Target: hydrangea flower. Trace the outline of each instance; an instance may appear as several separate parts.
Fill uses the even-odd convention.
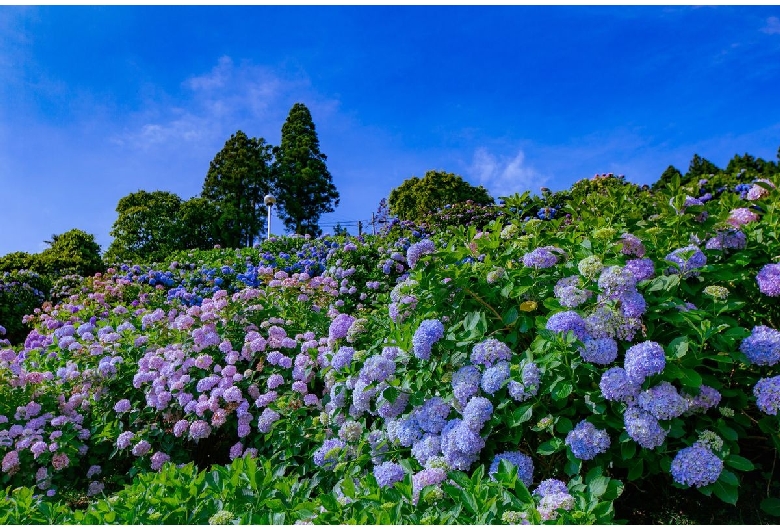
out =
[[[753,393],[757,399],[757,405],[760,410],[766,414],[771,415],[776,415],[780,409],[780,376],[776,376],[769,378],[763,378],[758,381],[753,389]]]
[[[617,342],[613,338],[605,337],[607,338],[589,339],[584,340],[584,346],[579,348],[579,353],[584,361],[602,365],[606,365],[611,363],[617,358],[618,352]]]
[[[493,338],[489,338],[477,344],[473,347],[470,359],[473,364],[488,367],[499,361],[511,361],[512,353],[509,347],[505,344]],[[453,386],[456,384],[453,378]]]
[[[413,416],[417,423],[424,432],[428,433],[439,434],[447,422],[447,417],[451,411],[451,406],[439,397],[435,396],[425,401],[423,405],[419,407],[413,412]]]
[[[628,436],[641,446],[648,449],[652,449],[659,446],[664,442],[666,435],[666,431],[662,429],[656,418],[649,413],[638,407],[629,406],[624,413],[624,423]]]
[[[441,433],[441,445],[442,453],[448,466],[453,469],[466,470],[478,459],[480,451],[485,447],[485,440],[467,426],[462,420],[455,419],[449,421]]]
[[[625,371],[631,381],[640,384],[649,376],[662,373],[666,363],[664,350],[658,343],[651,341],[645,341],[631,347],[626,351],[624,365]]]
[[[582,420],[576,425],[574,429],[567,434],[565,441],[566,445],[570,448],[574,456],[582,460],[592,460],[597,454],[605,452],[610,447],[610,440],[606,430],[602,430],[596,429],[594,425],[586,420]]]
[[[508,392],[512,398],[517,401],[522,402],[532,397],[536,396],[539,390],[541,377],[540,371],[537,365],[532,362],[528,362],[523,367],[521,371],[521,382],[511,381],[508,384]]]
[[[441,437],[434,434],[426,434],[420,439],[415,441],[412,446],[411,453],[421,465],[426,466],[429,460],[440,455],[441,453]]]
[[[690,245],[676,250],[667,255],[665,259],[675,265],[669,269],[669,272],[682,274],[685,277],[698,275],[698,269],[704,267],[707,262],[706,256],[696,245]]]
[[[758,220],[759,216],[749,208],[738,208],[731,211],[727,222],[737,228]]]
[[[428,468],[420,471],[412,476],[413,492],[413,503],[417,503],[421,490],[428,486],[434,486],[440,484],[447,479],[447,473],[445,469],[439,468]]]
[[[624,269],[632,274],[636,278],[637,282],[652,278],[655,274],[654,263],[652,259],[648,258],[644,258],[642,259],[638,259],[628,260],[625,265]]]
[[[485,397],[477,396],[470,399],[464,408],[463,413],[463,424],[472,431],[479,432],[492,415],[494,409],[492,403]]]
[[[771,297],[776,297],[780,296],[780,264],[772,263],[764,266],[759,272],[756,277],[760,292]]]
[[[522,259],[523,263],[526,267],[541,268],[549,268],[555,265],[558,261],[558,256],[551,251],[563,252],[562,250],[555,247],[540,247],[524,255]]]
[[[478,368],[471,365],[467,365],[462,367],[453,375],[452,380],[453,393],[455,398],[459,404],[463,405],[473,396],[477,394],[482,376]]]
[[[500,389],[509,378],[510,374],[510,367],[508,362],[504,361],[501,361],[486,369],[482,375],[481,386],[483,391],[488,394],[492,395]]]
[[[345,446],[344,442],[337,438],[330,438],[325,440],[322,446],[316,450],[313,456],[313,461],[317,466],[327,470],[333,469],[338,462],[338,454]]]
[[[742,232],[738,230],[729,230],[727,231],[718,231],[715,236],[709,239],[705,245],[705,249],[712,250],[743,249],[746,247],[747,241],[746,235]]]
[[[375,466],[373,474],[379,486],[385,488],[393,486],[397,482],[403,480],[405,474],[403,469],[399,464],[392,462],[385,462],[385,463]]]
[[[407,263],[412,270],[416,265],[420,258],[426,255],[434,253],[436,249],[434,244],[430,239],[425,239],[410,246],[407,251]]]
[[[540,483],[538,487],[533,492],[533,494],[542,497],[550,495],[563,493],[568,494],[569,493],[567,485],[559,479],[546,479]]]
[[[351,326],[356,319],[350,315],[344,314],[339,314],[333,320],[329,328],[329,339],[334,340],[345,338]]]
[[[555,493],[542,497],[537,507],[541,519],[544,521],[552,520],[556,518],[557,510],[560,509],[568,511],[574,508],[575,500],[569,493]]]
[[[657,385],[640,393],[637,399],[637,405],[644,410],[650,413],[656,418],[660,420],[668,420],[683,415],[688,409],[688,401],[678,393],[676,388],[667,381],[663,381]]]
[[[683,395],[686,399],[688,403],[688,409],[686,413],[687,414],[702,412],[706,412],[708,409],[716,407],[721,401],[721,394],[715,389],[705,385],[701,385],[697,396],[693,397],[686,394]]]
[[[565,333],[572,331],[578,340],[583,341],[588,335],[584,319],[579,314],[574,311],[565,311],[554,314],[550,317],[546,325],[546,329],[554,332]]]
[[[598,256],[588,256],[580,261],[578,264],[578,270],[585,278],[592,279],[604,268],[603,264]]]
[[[590,291],[580,288],[580,276],[571,276],[559,280],[554,288],[554,293],[560,304],[564,307],[573,308],[585,303],[592,294]]]
[[[641,258],[645,255],[646,250],[641,240],[632,234],[624,233],[621,237],[622,246],[621,251],[624,255],[629,255]]]
[[[422,322],[415,332],[412,340],[413,348],[413,352],[416,357],[422,360],[428,360],[430,357],[432,346],[444,336],[444,325],[437,319],[429,319]]]
[[[532,458],[520,452],[504,452],[496,455],[493,460],[489,469],[489,474],[491,477],[497,472],[501,460],[504,460],[516,466],[518,478],[528,487],[533,481],[533,475],[534,467]]]
[[[337,371],[340,371],[351,363],[354,356],[355,352],[354,348],[345,346],[342,346],[333,356],[330,363],[332,368]]]
[[[601,290],[604,296],[608,299],[617,299],[635,289],[637,280],[635,276],[629,271],[622,267],[616,266],[611,266],[604,269],[601,273],[598,280],[598,286]]]
[[[675,482],[683,485],[701,487],[711,484],[717,481],[723,469],[723,462],[705,445],[697,442],[693,446],[680,450],[673,460],[671,466],[671,473]]]
[[[760,325],[753,328],[751,335],[743,340],[740,345],[740,351],[745,354],[751,363],[759,365],[773,365],[780,361],[780,332],[767,326]]]

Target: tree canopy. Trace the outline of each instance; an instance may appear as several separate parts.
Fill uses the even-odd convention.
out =
[[[391,213],[401,219],[414,221],[422,218],[427,214],[447,205],[456,204],[470,200],[476,204],[483,205],[493,204],[494,200],[483,186],[474,187],[457,174],[436,170],[431,170],[426,172],[423,178],[414,176],[406,180],[399,186],[391,191],[389,198],[389,207]]]
[[[652,184],[651,188],[653,191],[657,191],[665,189],[667,185],[673,183],[676,177],[678,183],[683,181],[683,176],[681,172],[673,165],[669,165],[664,171],[656,182]]]
[[[105,267],[100,255],[101,250],[95,239],[95,236],[78,229],[73,229],[60,235],[52,235],[52,240],[46,242],[51,246],[37,255],[37,264],[40,272],[56,276],[60,276],[68,274],[78,274],[84,276],[90,276],[98,272],[102,272]]]
[[[272,191],[273,179],[271,170],[272,148],[263,138],[250,138],[240,130],[230,137],[223,148],[211,162],[203,186],[201,197],[212,202],[215,207],[216,223],[223,245],[232,248],[253,245],[255,241],[261,237],[264,230],[263,216],[265,209],[263,197]]]
[[[281,131],[281,145],[274,149],[275,158],[274,171],[278,214],[287,229],[297,234],[317,236],[322,233],[317,223],[322,214],[332,212],[339,203],[339,194],[332,181],[332,177],[326,166],[327,156],[320,152],[319,141],[310,112],[304,104],[296,103],[291,109]]]

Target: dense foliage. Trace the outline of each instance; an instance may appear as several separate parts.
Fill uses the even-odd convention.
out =
[[[444,209],[456,204],[468,201],[480,206],[493,204],[494,200],[483,186],[472,186],[459,175],[442,171],[430,170],[421,178],[414,176],[406,180],[400,185],[392,190],[389,196],[389,208],[391,213],[402,220],[419,221],[437,210]]]
[[[764,511],[778,516],[780,491],[774,473],[779,430],[780,296],[780,175],[725,186],[703,179],[684,185],[678,175],[656,193],[611,175],[598,175],[563,192],[507,196],[500,207],[465,204],[443,209],[418,224],[394,221],[377,237],[276,237],[254,248],[179,251],[159,263],[115,266],[93,276],[65,278],[55,286],[60,302],[46,302],[23,320],[33,328],[22,344],[0,346],[0,480],[7,494],[0,501],[0,521],[7,523],[407,523],[613,523],[625,488],[659,482],[736,504],[742,483],[761,479]]]

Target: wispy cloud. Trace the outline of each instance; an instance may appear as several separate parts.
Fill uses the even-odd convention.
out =
[[[470,173],[476,176],[479,184],[487,188],[494,197],[506,196],[522,190],[534,190],[545,183],[548,179],[525,163],[525,154],[521,149],[514,157],[508,156],[498,156],[491,153],[485,148],[481,147],[475,151],[470,169]]]
[[[780,34],[780,18],[773,16],[766,19],[766,25],[760,30],[763,32],[769,34]]]

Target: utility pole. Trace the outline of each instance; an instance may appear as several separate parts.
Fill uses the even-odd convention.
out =
[[[375,215],[372,211],[372,218],[371,222],[372,226],[372,235],[376,236],[376,230]]]
[[[362,234],[362,221],[359,220],[357,225],[358,227],[358,236],[361,236]]]

